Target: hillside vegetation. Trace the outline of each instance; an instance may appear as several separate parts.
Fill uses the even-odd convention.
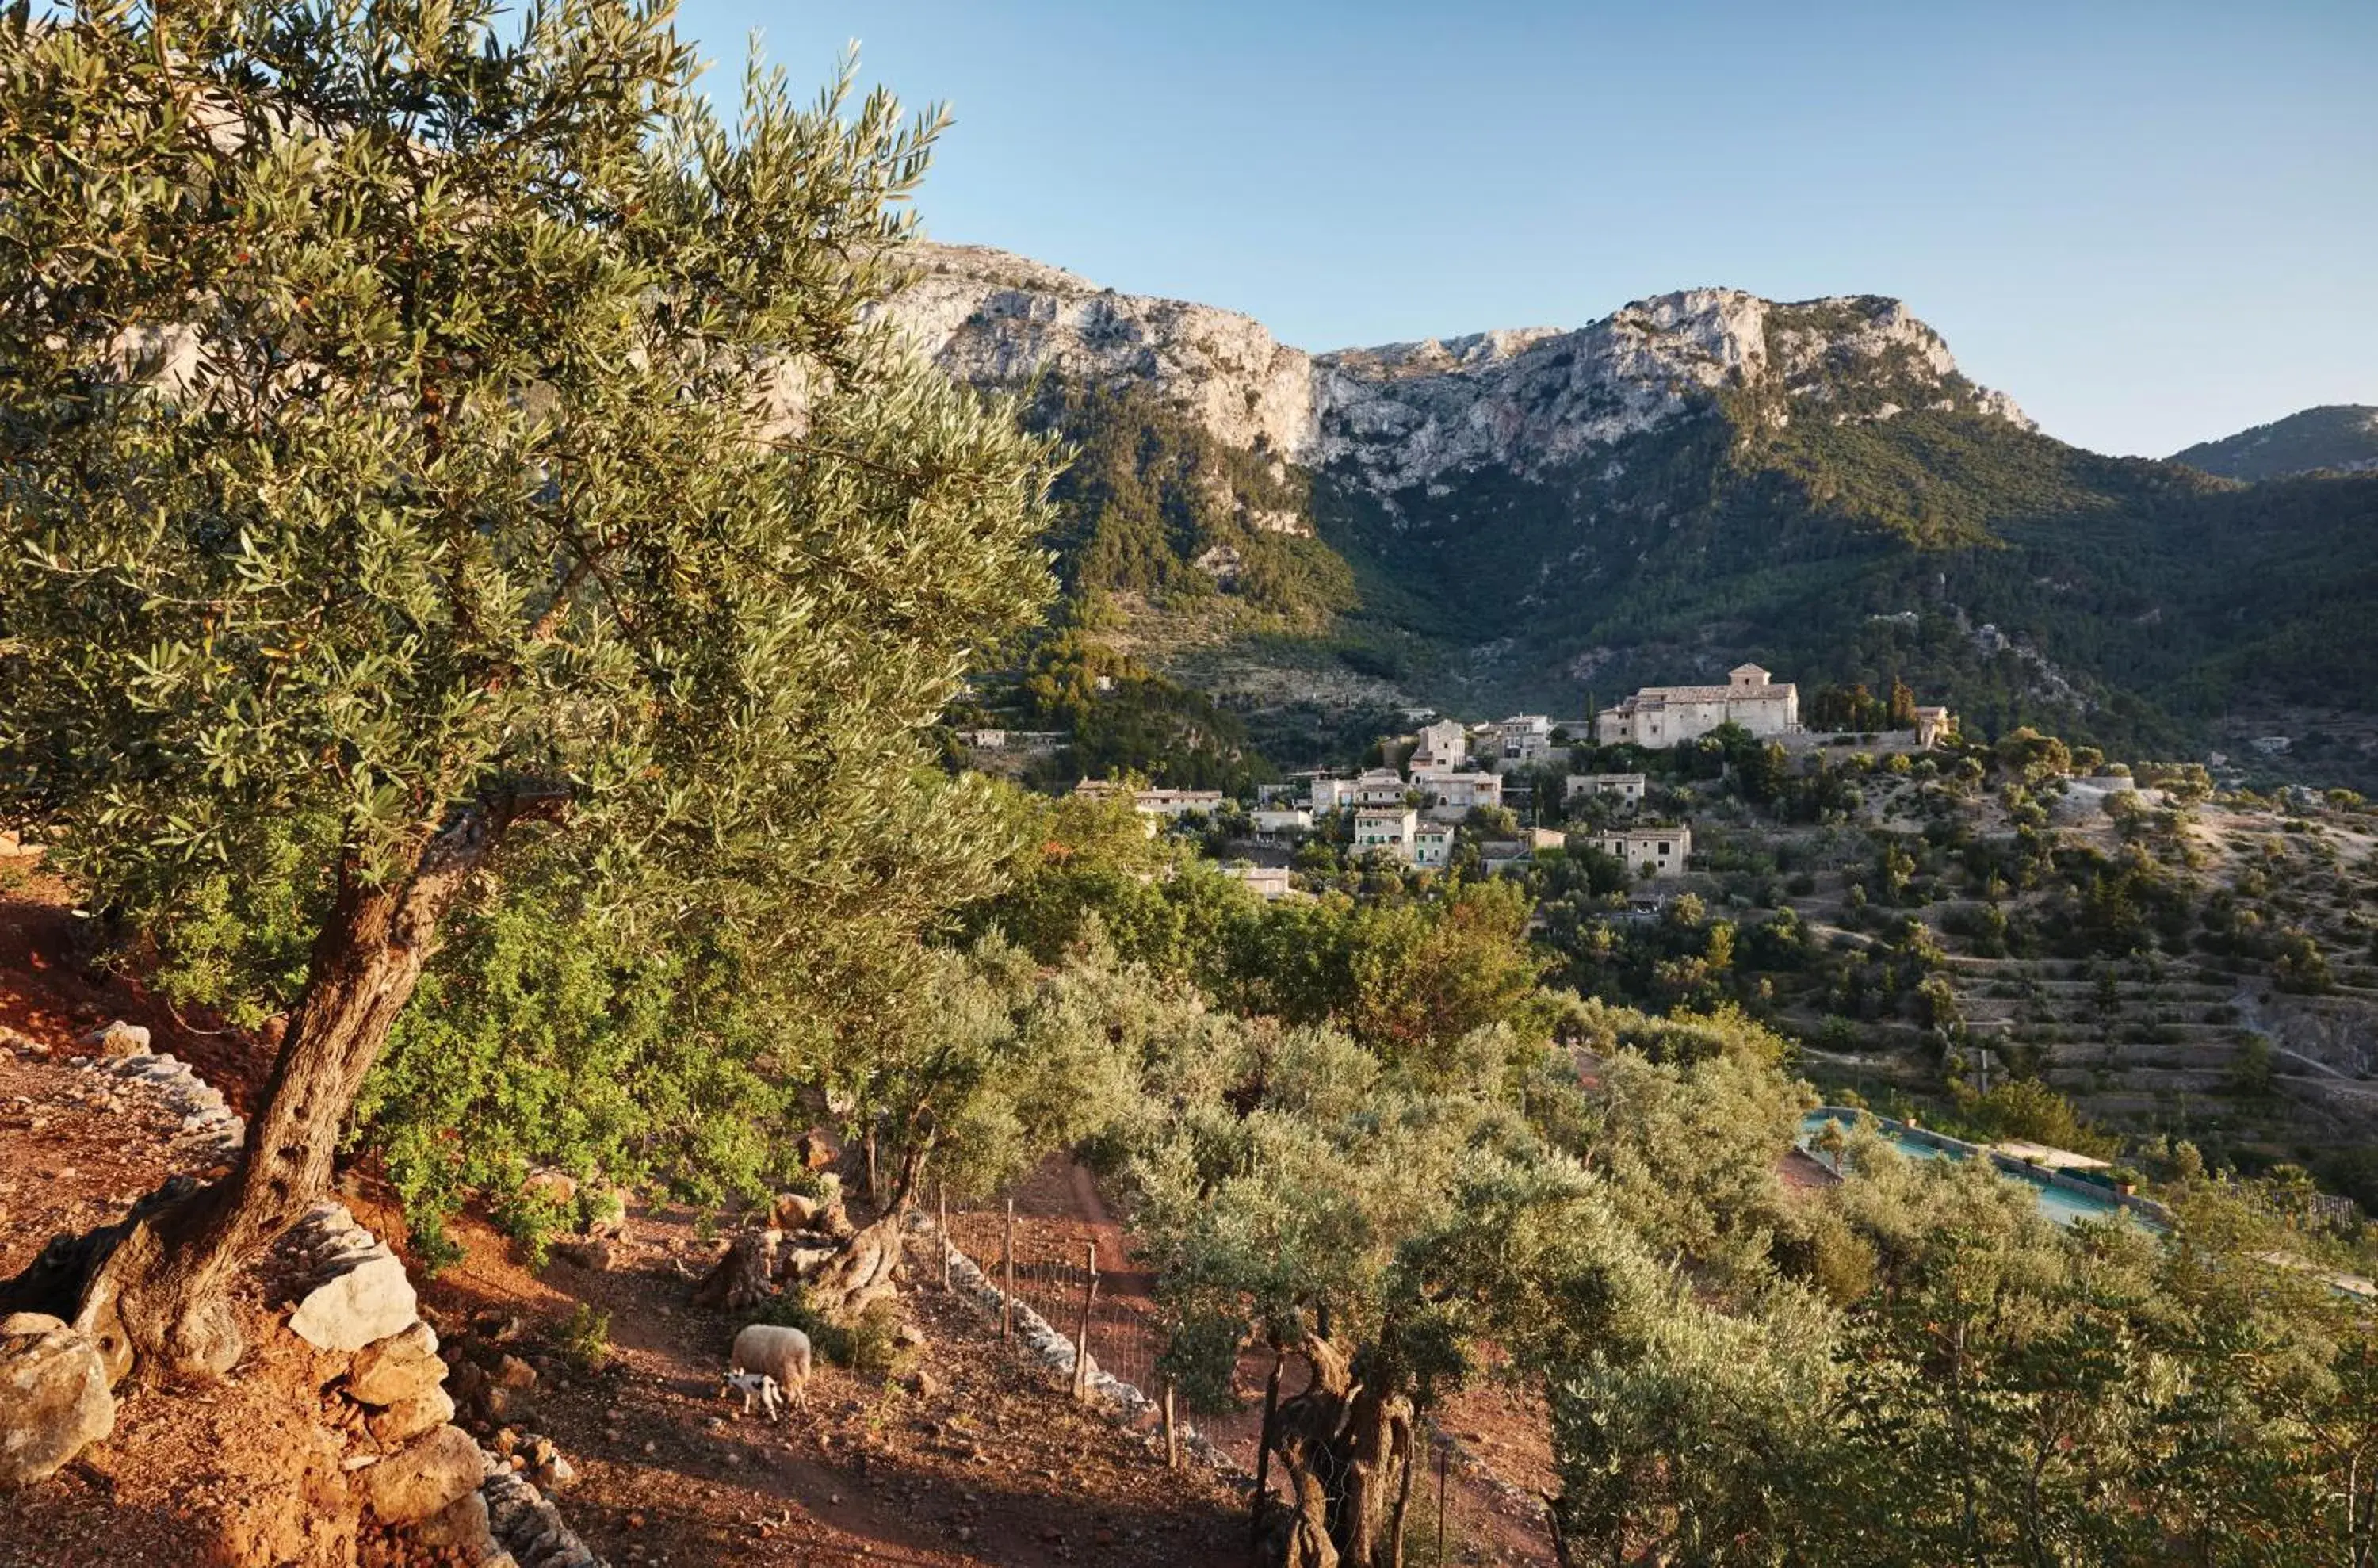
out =
[[[2192,446],[2173,455],[2172,460],[2222,476],[2243,480],[2261,480],[2324,470],[2340,472],[2378,468],[2378,408],[2360,405],[2328,405],[2304,410],[2279,420],[2225,438]]]

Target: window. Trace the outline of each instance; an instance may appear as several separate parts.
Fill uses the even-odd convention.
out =
[[[1671,844],[1667,841],[1661,841],[1658,845],[1658,854],[1663,857],[1668,856],[1671,851]]]

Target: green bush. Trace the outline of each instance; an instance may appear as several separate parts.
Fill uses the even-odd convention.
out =
[[[558,1347],[572,1366],[584,1373],[599,1372],[607,1363],[611,1354],[609,1339],[610,1313],[582,1302],[576,1304],[556,1335]]]
[[[834,1320],[812,1306],[805,1290],[796,1289],[785,1292],[761,1307],[754,1315],[753,1321],[797,1328],[808,1336],[820,1359],[863,1374],[888,1375],[897,1370],[903,1356],[894,1341],[900,1326],[897,1304],[889,1298],[876,1300],[864,1309],[857,1319],[847,1323]]]

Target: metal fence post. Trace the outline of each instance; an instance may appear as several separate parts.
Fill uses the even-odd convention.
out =
[[[1175,1387],[1173,1379],[1169,1375],[1164,1378],[1162,1385],[1162,1429],[1167,1469],[1178,1468],[1179,1453],[1175,1413]]]
[[[1087,1243],[1086,1276],[1079,1325],[1075,1346],[1075,1390],[1077,1402],[1087,1402],[1089,1394],[1088,1362],[1088,1342],[1092,1313],[1098,1285],[1097,1246],[1094,1239]]]
[[[1437,1451],[1438,1483],[1437,1493],[1435,1562],[1440,1567],[1446,1562],[1446,1514],[1447,1495],[1447,1448],[1440,1446]]]
[[[951,1289],[952,1256],[954,1246],[949,1230],[946,1182],[939,1182],[937,1186],[938,1221],[942,1252],[941,1286],[945,1294]]]
[[[1005,1216],[1002,1248],[1002,1260],[1003,1289],[1001,1316],[1001,1334],[1003,1339],[1012,1337],[1015,1281],[1014,1242],[1015,1236],[1015,1200],[1011,1195],[1005,1201]]]

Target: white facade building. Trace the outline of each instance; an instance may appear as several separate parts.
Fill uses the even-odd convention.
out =
[[[1355,780],[1317,775],[1310,781],[1309,795],[1310,807],[1315,814],[1334,810],[1354,803]]]
[[[1352,843],[1357,850],[1384,850],[1400,860],[1411,860],[1418,821],[1416,814],[1407,806],[1393,809],[1358,808],[1354,817]]]
[[[1224,797],[1222,791],[1156,788],[1134,791],[1134,809],[1152,817],[1173,820],[1193,813],[1211,814],[1220,809]]]
[[[1704,734],[1726,723],[1735,723],[1757,736],[1781,736],[1799,730],[1796,685],[1772,682],[1769,670],[1747,663],[1730,671],[1727,685],[1646,687],[1596,717],[1596,739],[1602,744],[1627,743],[1661,750]]]
[[[1282,806],[1258,808],[1253,814],[1253,824],[1257,834],[1269,836],[1303,834],[1311,830],[1313,818],[1310,810]]]
[[[1453,826],[1441,824],[1422,824],[1414,829],[1411,860],[1417,866],[1441,868],[1448,864],[1455,834]]]
[[[1493,808],[1503,804],[1502,778],[1497,775],[1486,772],[1416,773],[1411,785],[1427,799],[1431,814],[1450,813],[1454,821],[1476,807]]]
[[[1388,768],[1367,770],[1354,781],[1353,802],[1359,808],[1401,807],[1410,789],[1399,771]]]

